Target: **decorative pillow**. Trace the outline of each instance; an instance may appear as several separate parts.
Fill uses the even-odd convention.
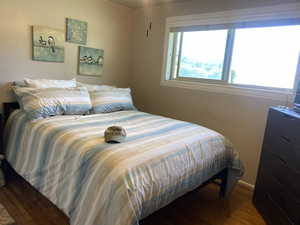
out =
[[[89,94],[86,88],[82,87],[70,88],[40,88],[42,89],[31,88],[17,87],[12,87],[14,91],[17,96],[17,99],[20,105],[21,109],[25,111],[30,119],[34,119],[45,118],[50,116],[61,115],[65,114],[68,115],[80,115],[87,114],[92,107]]]
[[[91,99],[93,108],[92,109],[92,113],[106,113],[124,110],[136,110],[136,109],[133,104],[131,94],[131,90],[129,89],[115,88],[111,90],[96,91],[90,92]]]
[[[34,88],[72,88],[77,86],[76,84],[76,80],[75,78],[71,80],[58,80],[40,79],[31,79],[25,78],[24,80],[27,86],[27,87]]]
[[[111,90],[116,88],[117,87],[106,85],[95,85],[89,84],[78,82],[77,81],[77,86],[80,87],[85,87],[87,88],[89,92],[96,91]]]

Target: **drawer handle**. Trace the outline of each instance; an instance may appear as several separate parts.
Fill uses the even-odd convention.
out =
[[[287,163],[282,157],[278,156],[278,158],[282,163],[286,165]]]
[[[272,153],[271,152],[272,156],[273,156],[280,160],[282,163],[286,165],[287,163],[282,157],[276,154]]]
[[[290,143],[292,141],[290,139],[284,136],[280,136],[284,141]]]
[[[297,119],[289,115],[284,114],[283,117],[287,119],[294,120],[295,120]]]

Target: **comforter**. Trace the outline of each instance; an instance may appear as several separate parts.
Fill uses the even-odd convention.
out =
[[[5,128],[6,152],[7,160],[18,173],[69,216],[71,225],[133,225],[143,218],[189,191],[194,189],[222,170],[228,167],[228,175],[227,194],[243,173],[243,167],[231,144],[220,134],[204,127],[194,124],[136,111],[123,111],[111,113],[82,116],[57,116],[30,122],[23,111],[17,110],[10,117]],[[109,144],[104,141],[104,132],[106,128],[113,125],[123,126],[127,132],[127,138],[125,142],[120,144]]]

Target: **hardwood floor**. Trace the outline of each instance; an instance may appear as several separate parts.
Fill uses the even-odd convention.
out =
[[[251,200],[252,196],[252,192],[242,186],[237,186],[229,200],[223,200],[218,197],[218,189],[213,183],[201,189],[198,189],[185,195],[166,207],[158,211],[142,221],[140,225],[251,225],[266,225],[254,207]],[[6,207],[10,214],[16,221],[18,225],[69,225],[69,219],[63,213],[20,178],[14,178],[8,182],[6,186],[0,189],[0,202]]]

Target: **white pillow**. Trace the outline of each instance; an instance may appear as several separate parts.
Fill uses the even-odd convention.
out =
[[[115,89],[117,87],[106,85],[95,85],[89,84],[78,82],[77,81],[77,86],[80,87],[85,87],[87,88],[89,92],[96,91],[103,91]]]
[[[90,109],[92,108],[91,101],[89,93],[85,87],[65,88],[32,88],[12,86],[14,92],[20,105],[21,109],[27,113],[28,118],[32,119],[36,119],[45,118],[50,116],[61,115],[79,115],[88,114]]]
[[[40,79],[33,79],[25,78],[24,80],[26,84],[27,87],[34,88],[72,88],[76,87],[76,79],[74,78],[71,80],[58,80]]]

